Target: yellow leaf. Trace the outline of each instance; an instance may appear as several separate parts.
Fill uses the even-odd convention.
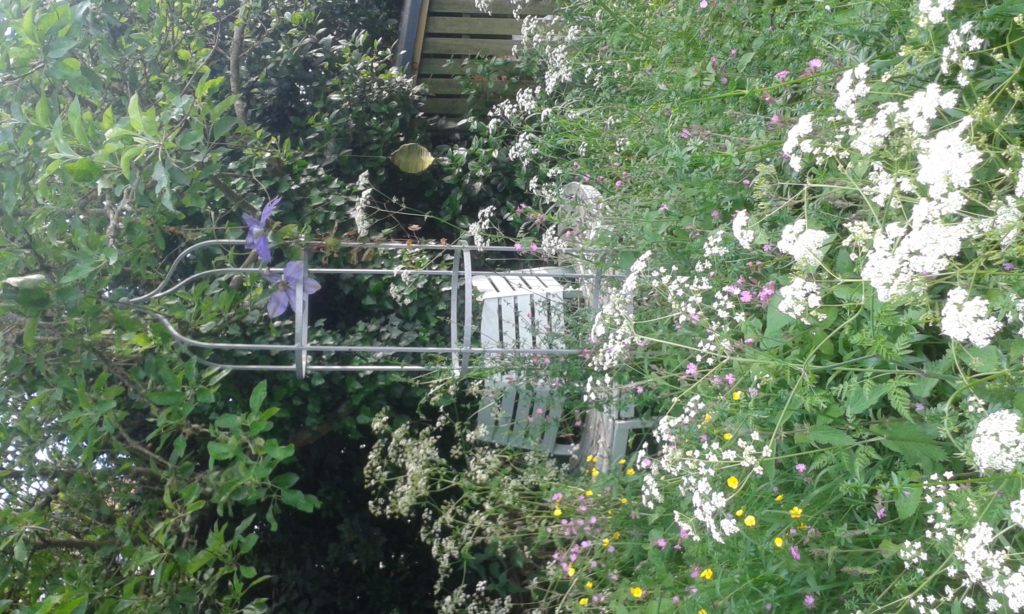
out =
[[[398,148],[395,152],[392,153],[390,159],[400,170],[406,173],[415,174],[421,173],[427,169],[432,165],[434,158],[427,149],[418,144],[412,143],[407,143]]]

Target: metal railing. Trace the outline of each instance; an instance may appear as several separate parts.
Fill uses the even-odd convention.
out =
[[[244,343],[203,341],[182,333],[165,314],[148,308],[144,310],[164,325],[174,339],[204,365],[231,370],[292,371],[301,379],[311,372],[429,372],[440,368],[435,364],[371,364],[345,365],[311,364],[311,354],[400,354],[450,356],[452,368],[457,375],[468,371],[470,358],[478,355],[513,356],[562,356],[580,354],[581,349],[551,348],[489,348],[473,347],[474,317],[473,278],[484,276],[516,276],[516,271],[474,271],[472,254],[519,254],[516,247],[393,243],[331,242],[329,248],[432,251],[452,254],[451,270],[391,268],[325,267],[308,267],[310,249],[329,246],[324,242],[299,240],[302,247],[302,274],[293,288],[294,330],[292,343]],[[370,275],[393,276],[400,275],[446,277],[450,279],[449,346],[339,345],[322,345],[309,342],[309,301],[304,289],[304,279],[309,275]],[[141,296],[126,300],[127,304],[139,308],[158,299],[170,296],[204,278],[228,275],[249,275],[261,272],[283,274],[284,268],[219,267],[192,273],[177,281],[172,281],[178,268],[198,251],[209,247],[244,247],[245,240],[222,239],[202,241],[183,250],[175,259],[159,285],[153,290]],[[293,354],[292,364],[240,364],[219,362],[196,354],[196,349],[232,352],[288,352]],[[529,277],[554,277],[560,279],[590,282],[590,304],[597,305],[603,280],[620,276],[601,272],[547,272],[530,270]],[[594,253],[583,250],[564,249],[558,253],[581,255]]]

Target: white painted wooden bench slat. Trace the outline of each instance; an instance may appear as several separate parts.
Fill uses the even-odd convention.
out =
[[[587,454],[597,455],[597,467],[605,471],[626,454],[630,431],[646,426],[645,421],[634,419],[634,406],[627,398],[617,397],[606,407],[587,411],[579,445],[559,443],[557,439],[566,397],[559,386],[531,381],[520,371],[492,374],[487,378],[477,423],[485,427],[487,440],[495,444],[546,452],[559,456],[571,456],[581,465]],[[481,347],[495,349],[547,349],[564,347],[566,298],[577,298],[587,301],[591,298],[576,288],[565,288],[556,277],[562,273],[573,273],[573,269],[546,267],[473,278],[473,289],[481,305],[479,330]],[[493,356],[485,363],[497,367],[502,359]]]

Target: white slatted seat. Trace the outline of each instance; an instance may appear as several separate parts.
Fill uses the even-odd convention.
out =
[[[479,330],[481,348],[496,350],[538,350],[564,348],[565,299],[577,292],[564,288],[554,276],[567,271],[558,267],[526,270],[500,275],[477,276],[473,278],[473,289],[481,306]],[[564,395],[547,381],[529,381],[523,370],[514,370],[488,375],[477,422],[486,432],[485,439],[493,443],[566,456],[570,451],[569,444],[558,444],[556,440],[564,404]],[[510,361],[496,351],[488,356],[486,366],[500,370],[502,365],[530,359],[530,354],[520,354]]]
[[[485,440],[495,444],[571,457],[578,464],[592,454],[599,469],[606,470],[626,455],[629,436],[632,430],[649,426],[644,420],[633,419],[634,407],[627,399],[612,398],[605,407],[588,410],[578,445],[556,442],[565,402],[562,387],[543,380],[534,380],[521,369],[516,369],[517,361],[530,360],[530,356],[506,359],[498,352],[485,353],[485,365],[497,371],[487,377],[476,423],[485,430]],[[551,267],[525,270],[507,274],[474,277],[473,286],[481,313],[479,328],[480,346],[485,349],[543,350],[564,348],[566,299],[583,296],[579,289],[566,288],[553,276],[573,272],[569,269]]]

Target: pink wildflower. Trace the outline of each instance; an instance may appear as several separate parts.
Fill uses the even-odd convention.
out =
[[[774,76],[775,79],[783,83],[790,75],[790,70],[784,70],[777,72]]]
[[[819,58],[814,58],[807,62],[809,67],[813,72],[818,70],[823,66],[823,61]]]
[[[800,552],[797,546],[792,545],[789,550],[791,557],[795,560],[800,560],[801,556]]]

